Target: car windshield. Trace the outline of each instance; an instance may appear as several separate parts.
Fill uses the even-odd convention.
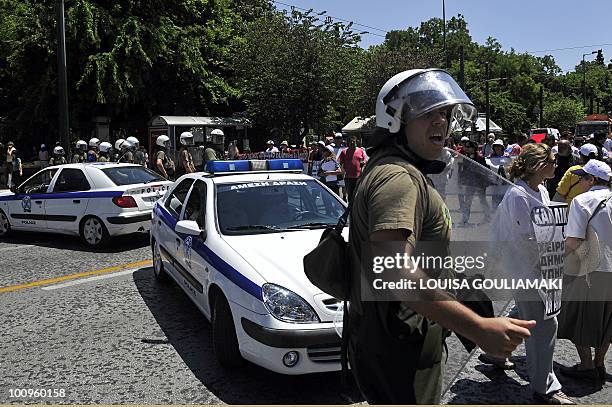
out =
[[[219,184],[216,188],[217,198],[218,223],[222,233],[228,235],[237,235],[271,233],[309,229],[318,229],[337,224],[339,218],[344,212],[345,208],[339,198],[313,180],[270,180],[245,183]]]
[[[609,125],[604,122],[599,123],[577,124],[575,134],[577,136],[587,136],[593,133],[603,132],[607,135],[609,130]]]
[[[164,180],[161,176],[150,170],[140,166],[125,166],[123,167],[117,167],[102,169],[103,172],[117,185],[125,185],[147,183]]]

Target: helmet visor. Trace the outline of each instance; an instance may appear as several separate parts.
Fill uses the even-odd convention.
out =
[[[447,107],[453,107],[451,120],[449,122],[457,121],[461,123],[471,120],[476,114],[476,108],[469,98],[450,75],[446,72],[441,70],[430,70],[408,79],[404,84],[400,84],[389,92],[385,98],[389,104],[399,103],[403,107],[402,118],[405,123],[440,108]]]

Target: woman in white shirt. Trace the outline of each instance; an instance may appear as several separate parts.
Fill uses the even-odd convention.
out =
[[[494,239],[503,243],[498,246],[503,253],[502,264],[505,274],[514,278],[537,280],[542,278],[538,248],[538,239],[532,219],[532,211],[546,210],[551,201],[547,190],[543,184],[544,180],[554,177],[556,159],[546,144],[527,144],[522,147],[521,153],[508,168],[509,178],[516,184],[506,191],[495,220],[493,230],[496,235]],[[528,373],[534,398],[537,402],[547,404],[575,404],[561,390],[561,385],[553,370],[553,359],[558,325],[556,316],[546,315],[547,307],[539,290],[524,290],[515,294],[515,301],[518,307],[520,318],[526,320],[536,320],[536,326],[531,331],[531,337],[525,341]]]
[[[339,195],[338,175],[342,174],[342,171],[334,153],[334,150],[332,146],[329,145],[324,148],[324,156],[323,160],[320,165],[319,174],[323,183],[334,192]]]
[[[582,244],[586,236],[589,224],[598,236],[600,253],[600,261],[594,271],[585,276],[575,277],[568,275],[564,276],[563,299],[561,313],[559,317],[559,338],[571,340],[575,345],[581,362],[571,367],[562,367],[560,372],[569,376],[592,380],[605,380],[607,375],[604,362],[612,337],[612,192],[610,188],[612,171],[606,163],[592,158],[582,169],[573,171],[580,179],[587,191],[573,199],[570,209],[566,233],[566,254],[569,254]],[[591,348],[595,349],[594,359]]]

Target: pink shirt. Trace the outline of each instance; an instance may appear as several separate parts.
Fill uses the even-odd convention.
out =
[[[348,148],[343,150],[338,158],[338,162],[343,166],[345,173],[345,178],[358,178],[361,174],[361,167],[360,163],[368,161],[364,152],[361,148],[357,148],[353,149]]]

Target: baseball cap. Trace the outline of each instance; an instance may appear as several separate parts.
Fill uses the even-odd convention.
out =
[[[280,143],[282,145],[288,145],[288,142],[285,140]]]
[[[331,152],[329,153],[334,153],[334,149],[331,145],[327,145],[329,146],[326,146],[327,151]]]
[[[503,141],[500,139],[495,140],[492,144],[493,146],[498,145],[504,147],[505,147]]]
[[[337,138],[343,138],[343,137],[342,133],[338,133],[340,132],[337,133],[336,132],[334,137]]]
[[[319,140],[317,144],[323,147],[327,146],[325,144],[325,142],[321,141],[320,141]]]
[[[592,153],[596,155],[598,154],[598,150],[596,146],[592,144],[588,143],[581,146],[579,151],[581,155],[587,157]]]
[[[268,144],[274,145],[274,141],[272,140],[268,140],[267,143]]]
[[[465,136],[462,136],[460,140],[461,142],[470,141],[469,137]]]
[[[592,159],[580,169],[574,170],[573,169],[572,173],[579,176],[583,176],[587,174],[605,181],[609,182],[612,177],[612,170],[609,165],[602,161]]]

